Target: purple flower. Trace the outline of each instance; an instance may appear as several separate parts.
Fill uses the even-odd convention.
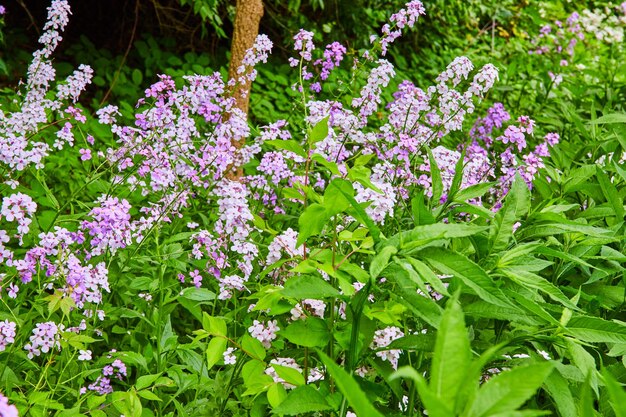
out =
[[[90,149],[80,149],[79,152],[81,156],[81,160],[84,161],[90,160],[92,158],[91,151]]]
[[[18,417],[18,411],[14,404],[12,405],[8,403],[8,398],[7,398],[3,395],[0,392],[0,416],[5,417]]]

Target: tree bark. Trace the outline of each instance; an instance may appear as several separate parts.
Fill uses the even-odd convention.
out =
[[[236,11],[233,36],[231,46],[231,57],[229,67],[229,78],[237,78],[241,75],[236,72],[241,65],[247,50],[253,46],[258,35],[260,21],[264,13],[262,0],[236,0]],[[236,101],[236,107],[243,111],[247,116],[249,104],[249,94],[251,87],[251,83],[247,81],[245,84],[239,84],[233,88],[232,95]]]

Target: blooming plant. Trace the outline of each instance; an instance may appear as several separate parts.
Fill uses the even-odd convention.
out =
[[[236,79],[225,80],[218,74],[185,76],[181,81],[163,74],[137,101],[132,115],[110,103],[92,114],[78,103],[94,72],[85,64],[57,84],[51,58],[71,14],[67,0],[53,0],[40,42],[13,108],[0,116],[0,167],[6,179],[0,186],[0,286],[0,348],[2,392],[0,414],[79,416],[254,415],[419,415],[511,415],[549,407],[566,416],[575,400],[570,385],[598,390],[600,376],[611,393],[599,397],[607,404],[621,398],[613,375],[626,346],[626,326],[612,319],[618,305],[593,298],[598,294],[623,292],[623,267],[624,171],[617,163],[613,182],[594,164],[570,179],[549,162],[563,141],[561,135],[489,98],[498,82],[498,68],[491,63],[478,68],[465,56],[456,57],[427,87],[396,79],[394,64],[385,58],[397,39],[427,14],[421,1],[412,0],[390,18],[368,50],[356,53],[336,41],[318,49],[313,32],[301,30],[294,37],[294,55],[288,62],[294,70],[295,114],[262,126],[252,126],[229,95],[232,85],[254,81],[274,45],[262,34],[245,57]],[[610,347],[601,375],[585,346]],[[604,189],[599,193],[582,184],[593,176]]]

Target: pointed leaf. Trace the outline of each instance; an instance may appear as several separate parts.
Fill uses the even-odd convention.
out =
[[[431,369],[430,388],[437,397],[445,404],[453,404],[457,393],[464,381],[471,359],[471,353],[469,339],[464,320],[464,316],[460,306],[456,299],[450,299],[443,314],[437,336]]]
[[[371,403],[356,381],[344,369],[338,365],[329,357],[319,350],[317,350],[318,355],[332,377],[335,381],[337,387],[344,396],[349,404],[358,416],[377,417],[385,417]]]
[[[468,417],[476,417],[489,416],[500,413],[508,413],[516,410],[526,402],[537,391],[554,368],[554,364],[547,362],[542,362],[530,365],[517,367],[511,370],[502,372],[489,380],[479,389],[478,393],[471,406]]]
[[[469,287],[482,299],[498,306],[504,307],[515,308],[512,303],[496,285],[490,276],[478,265],[473,262],[463,255],[441,248],[428,248],[419,252],[417,255],[427,261],[430,265],[444,274],[450,274],[460,279],[463,283]]]

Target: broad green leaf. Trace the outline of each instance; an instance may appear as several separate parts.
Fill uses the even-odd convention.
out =
[[[397,253],[397,248],[390,246],[386,246],[381,249],[371,261],[369,271],[372,279],[376,279],[382,273],[389,263],[391,256]]]
[[[626,417],[626,392],[624,388],[605,367],[601,372],[605,382],[605,386],[609,394],[610,402],[616,417]]]
[[[296,388],[289,393],[285,399],[281,402],[279,406],[272,409],[272,413],[282,415],[287,415],[289,416],[315,412],[326,411],[334,408],[329,404],[324,395],[319,392],[313,385],[305,385]]]
[[[264,143],[269,145],[277,149],[281,150],[285,150],[293,153],[305,159],[307,156],[305,149],[299,143],[294,140],[287,140],[275,139],[273,140],[268,140],[264,142]]]
[[[457,393],[464,381],[471,359],[471,353],[469,339],[462,310],[457,300],[454,298],[449,300],[443,314],[437,334],[435,348],[432,360],[430,382],[429,386],[433,393],[445,404],[453,404]]]
[[[198,288],[194,287],[190,287],[186,288],[181,292],[180,296],[193,301],[206,302],[211,301],[215,299],[215,293],[204,288]]]
[[[482,299],[496,305],[503,307],[515,308],[511,302],[496,285],[490,276],[478,265],[473,262],[463,255],[443,248],[428,248],[419,252],[418,256],[427,261],[430,265],[444,274],[450,274],[460,279],[463,283],[469,287]]]
[[[341,187],[339,192],[342,192],[346,198],[350,203],[352,207],[351,215],[368,228],[375,243],[379,242],[381,233],[380,229],[372,220],[367,214],[363,207],[356,201],[352,194],[345,193]]]
[[[286,398],[287,394],[285,387],[280,383],[274,383],[268,388],[267,395],[268,401],[271,407],[276,407],[280,405]],[[297,372],[294,368],[289,368],[291,369]]]
[[[325,139],[329,133],[329,128],[328,124],[329,118],[328,116],[318,122],[311,130],[308,137],[308,141],[310,145]]]
[[[563,223],[549,223],[525,227],[521,232],[521,236],[524,238],[532,238],[555,235],[565,233],[579,233],[583,236],[587,237],[612,238],[615,233],[608,229],[581,224]]]
[[[619,221],[623,220],[624,216],[624,203],[623,198],[621,198],[616,188],[606,174],[602,170],[598,169],[596,172],[596,177],[597,177],[602,191],[607,200],[613,209],[618,220]]]
[[[507,413],[515,411],[527,401],[537,391],[554,368],[554,364],[547,362],[541,362],[530,365],[517,367],[511,370],[503,372],[493,377],[484,384],[479,390],[473,402],[469,408],[468,417],[485,417],[501,413]]]
[[[318,355],[332,377],[335,381],[336,386],[346,399],[348,403],[358,416],[377,417],[385,417],[371,403],[356,381],[341,367],[325,354],[319,350],[317,350]]]
[[[226,323],[224,319],[220,317],[214,317],[205,312],[203,314],[203,327],[210,335],[223,336],[227,336],[227,327]]]
[[[433,417],[454,417],[454,414],[444,401],[443,401],[430,389],[423,376],[418,373],[415,369],[409,366],[404,366],[395,371],[389,378],[390,381],[401,378],[412,380],[417,387],[418,392],[420,399],[428,412],[428,416]]]
[[[483,196],[483,195],[493,187],[495,183],[493,182],[482,182],[468,187],[461,190],[454,195],[454,202],[465,202],[468,200]]]
[[[467,148],[464,146],[459,159],[455,165],[455,173],[453,177],[452,182],[448,194],[449,201],[453,200],[455,194],[459,191],[463,178],[464,174],[465,156]]]
[[[135,388],[138,390],[141,390],[150,386],[163,374],[161,373],[157,373],[159,374],[145,375],[138,378],[135,384]]]
[[[221,337],[213,337],[207,345],[206,352],[207,369],[211,370],[210,369],[221,360],[223,359],[223,354],[227,348],[227,340]]]
[[[388,345],[388,349],[397,349],[410,350],[430,352],[434,351],[435,343],[435,336],[431,333],[416,333],[418,334],[408,335],[395,340]]]
[[[538,290],[544,293],[554,300],[566,307],[573,310],[580,310],[569,298],[564,295],[560,289],[539,275],[535,274],[524,269],[523,265],[503,268],[499,270],[515,282],[524,287]]]
[[[508,295],[520,305],[540,319],[557,327],[561,327],[559,321],[551,315],[538,303],[534,300],[530,299],[525,296],[511,290],[507,290],[504,292]],[[521,317],[526,318],[531,318],[532,316],[526,313]],[[511,321],[519,321],[513,316],[511,316]]]
[[[414,258],[406,258],[415,270],[421,277],[423,279],[430,284],[433,289],[437,292],[443,295],[448,296],[450,295],[447,289],[443,284],[440,278],[426,265],[422,262]]]
[[[607,114],[600,117],[594,120],[589,122],[589,124],[607,124],[626,123],[626,113],[610,113],[612,114]]]
[[[621,177],[625,182],[626,180],[626,170],[620,166],[617,162],[613,161],[613,166],[615,167],[616,171]]]
[[[369,188],[381,194],[384,193],[380,189],[371,182],[371,170],[364,166],[357,166],[348,170],[348,177],[350,180],[358,182],[365,187]]]
[[[435,223],[435,219],[431,212],[426,206],[424,202],[424,194],[423,190],[411,199],[411,205],[413,217],[416,226],[423,225],[431,224]]]
[[[324,201],[323,205],[326,211],[326,216],[329,218],[345,210],[350,206],[350,202],[346,199],[346,194],[353,195],[354,191],[351,184],[347,181],[342,179],[333,179],[327,187],[324,193]]]
[[[260,341],[255,338],[251,337],[248,333],[244,333],[242,340],[241,345],[242,350],[252,358],[260,360],[264,360],[266,356],[266,351],[264,347]]]
[[[146,390],[141,390],[136,392],[138,396],[147,400],[160,402],[164,401],[154,393],[152,391]]]
[[[289,367],[281,365],[275,364],[270,364],[274,369],[280,378],[281,378],[287,383],[292,385],[299,386],[305,385],[304,377],[302,373],[296,369]]]
[[[517,173],[515,178],[502,207],[498,212],[492,222],[489,235],[490,249],[490,253],[494,253],[506,248],[510,239],[513,234],[513,225],[520,217],[528,213],[530,205],[530,192],[527,185]]]
[[[321,155],[319,154],[313,154],[311,158],[311,160],[316,162],[323,166],[329,170],[331,174],[339,176],[341,175],[338,166],[335,162],[329,161]]]
[[[299,299],[305,299],[309,298],[314,299],[320,299],[332,297],[340,297],[340,292],[321,278],[311,275],[299,275],[288,279],[285,284],[284,289],[280,290],[284,296]]]
[[[595,359],[585,348],[571,339],[565,338],[569,360],[582,372],[582,374],[588,376],[588,381],[594,392],[598,393],[598,382]]]
[[[391,264],[387,269],[386,276],[388,280],[395,284],[394,293],[405,302],[405,305],[417,316],[435,328],[439,327],[442,311],[441,307],[434,302],[430,297],[426,297],[418,294],[416,284],[411,280],[406,272],[399,266],[395,264]]]
[[[325,347],[330,340],[330,333],[325,321],[316,317],[309,317],[303,320],[297,320],[288,325],[287,327],[279,332],[279,333],[292,343],[306,347]]]
[[[593,343],[626,343],[626,325],[613,321],[608,321],[597,317],[583,316],[575,316],[570,319],[565,331],[568,335],[586,342]]]
[[[430,297],[428,288],[426,286],[424,281],[418,273],[414,270],[412,266],[407,260],[400,258],[394,256],[393,261],[405,271],[407,275],[413,282],[417,287],[423,294],[421,294],[425,296]]]
[[[398,248],[412,247],[412,248],[437,239],[466,237],[475,235],[487,229],[486,227],[460,223],[453,223],[449,224],[443,223],[435,223],[437,224],[420,225],[409,231],[399,233],[391,237],[383,243],[386,246],[395,246]]]
[[[299,228],[299,232],[296,246],[302,245],[310,236],[318,235],[321,232],[331,216],[329,216],[324,206],[318,203],[314,203],[309,205],[300,216],[298,220]]]
[[[595,410],[594,399],[593,399],[591,387],[589,381],[590,375],[588,375],[586,380],[580,385],[579,394],[578,413],[578,417],[597,417]]]
[[[575,402],[567,380],[558,372],[552,372],[544,382],[545,389],[552,399],[561,417],[576,417],[578,416]]]

